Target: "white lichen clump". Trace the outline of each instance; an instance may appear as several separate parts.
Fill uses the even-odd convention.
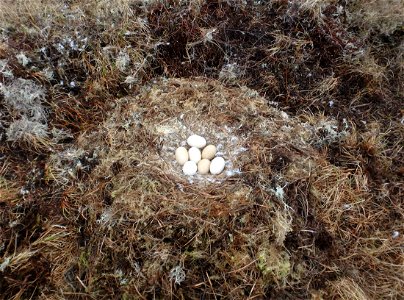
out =
[[[29,141],[34,138],[38,139],[39,138],[46,138],[49,136],[47,124],[43,124],[35,121],[31,121],[24,116],[22,118],[11,123],[6,132],[7,140],[12,142],[19,141]]]
[[[47,121],[47,113],[45,108],[42,103],[45,97],[45,93],[44,89],[33,81],[19,78],[8,84],[0,84],[0,92],[3,94],[5,107],[14,120],[8,125],[3,124],[3,126],[6,130],[7,140],[14,142],[21,141],[28,142],[32,142],[35,140],[48,138],[49,135]]]
[[[172,269],[171,268],[170,274],[169,276],[170,280],[174,280],[175,284],[179,284],[183,282],[185,280],[186,276],[184,271],[181,266],[177,266]]]
[[[13,81],[9,85],[5,85],[1,84],[0,89],[4,97],[4,102],[8,109],[12,111],[12,113],[17,113],[21,115],[24,115],[32,121],[46,121],[46,113],[42,103],[45,97],[45,93],[44,89],[33,81],[20,78]]]
[[[116,63],[115,61],[116,66],[121,72],[125,72],[127,69],[130,63],[130,57],[128,53],[124,51],[120,51],[118,55],[117,54]]]
[[[25,67],[29,64],[31,60],[22,52],[17,55],[16,56],[17,59],[20,64],[24,67]]]
[[[0,74],[6,78],[13,78],[14,76],[12,71],[8,65],[8,64],[7,60],[3,60],[5,59],[1,60],[0,61]]]

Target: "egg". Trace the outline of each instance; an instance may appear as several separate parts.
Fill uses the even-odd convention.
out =
[[[211,161],[210,168],[210,173],[215,175],[219,174],[224,170],[225,164],[225,160],[221,157],[216,157]]]
[[[175,154],[176,161],[181,165],[184,165],[189,159],[189,157],[187,149],[184,147],[180,147],[176,149]]]
[[[196,163],[198,163],[201,159],[201,152],[198,148],[194,147],[191,147],[189,150],[189,157],[190,161],[192,161]]]
[[[199,161],[197,166],[198,168],[198,173],[202,175],[208,174],[210,169],[210,160],[208,159],[203,159]]]
[[[210,160],[214,158],[217,150],[215,145],[209,145],[205,147],[202,152],[202,159],[208,159]]]
[[[188,161],[183,165],[183,169],[182,169],[184,174],[189,176],[197,174],[196,173],[198,168],[197,167],[196,163],[193,161]]]
[[[202,148],[206,146],[206,139],[198,135],[190,135],[192,136],[188,137],[187,142],[189,146],[198,148]]]

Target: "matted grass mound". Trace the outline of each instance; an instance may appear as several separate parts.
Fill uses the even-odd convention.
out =
[[[107,144],[110,148],[108,162],[123,165],[131,165],[135,159],[151,167],[156,167],[168,175],[177,177],[177,181],[182,182],[185,178],[180,165],[176,163],[173,154],[178,146],[185,146],[187,137],[191,134],[199,134],[218,147],[218,155],[224,157],[226,161],[226,170],[220,175],[195,176],[186,179],[201,182],[220,182],[227,177],[239,174],[241,166],[251,163],[252,151],[258,151],[256,144],[262,144],[262,138],[269,139],[274,143],[268,147],[281,147],[285,145],[307,148],[313,128],[307,124],[301,124],[297,121],[289,118],[287,114],[276,109],[268,104],[264,98],[258,96],[257,92],[247,88],[227,88],[217,81],[200,78],[195,80],[183,79],[164,80],[143,90],[136,98],[125,98],[119,101],[118,106],[113,115],[104,125]],[[104,140],[96,144],[105,144]],[[267,157],[269,163],[272,157]]]
[[[112,287],[99,281],[111,281],[107,276],[92,284],[110,289],[108,294],[121,289],[132,293],[137,289],[140,295],[161,297],[168,293],[194,298],[201,296],[240,299],[247,296],[264,296],[270,288],[283,289],[301,277],[306,266],[292,259],[283,244],[287,233],[291,230],[291,210],[285,202],[282,186],[286,184],[281,172],[287,172],[287,166],[277,165],[275,154],[281,150],[288,151],[288,163],[299,165],[295,171],[304,173],[317,152],[310,146],[310,140],[315,134],[315,127],[290,118],[284,113],[267,104],[266,100],[247,88],[227,88],[217,81],[198,78],[193,80],[179,79],[163,80],[145,88],[137,97],[121,99],[109,119],[96,131],[81,137],[81,146],[88,151],[99,149],[98,158],[100,163],[91,176],[93,184],[108,180],[109,207],[101,208],[98,197],[91,193],[87,196],[89,205],[100,214],[94,217],[97,228],[90,237],[89,260],[97,274],[119,273]],[[181,167],[174,162],[174,148],[184,142],[189,133],[203,134],[209,142],[218,144],[227,163],[225,171],[220,175],[186,177],[182,174]]]
[[[65,278],[55,284],[67,292],[83,290],[75,276],[66,277],[67,273],[84,269],[85,290],[97,299],[105,295],[132,295],[161,298],[167,295],[196,299],[203,295],[208,298],[236,299],[287,295],[294,288],[293,294],[312,277],[323,271],[311,265],[301,257],[302,251],[294,254],[285,247],[285,240],[292,227],[294,215],[302,213],[292,208],[296,204],[288,199],[287,188],[299,184],[310,184],[312,173],[319,168],[331,167],[314,147],[331,139],[339,139],[349,135],[347,131],[339,132],[333,121],[317,118],[304,122],[276,109],[254,91],[247,88],[229,88],[214,80],[195,78],[162,80],[145,87],[137,96],[120,99],[111,114],[99,128],[80,137],[78,146],[87,153],[96,153],[99,164],[85,181],[87,185],[78,205],[85,203],[83,210],[83,236],[86,246],[76,256],[81,258],[79,263],[67,264],[63,277],[55,273],[52,278]],[[209,141],[221,145],[221,153],[228,162],[224,173],[217,175],[186,177],[174,160],[175,147],[183,143],[190,133],[203,134]],[[51,160],[49,170],[61,168]]]

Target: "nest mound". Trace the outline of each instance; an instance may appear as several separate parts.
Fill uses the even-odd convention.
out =
[[[314,128],[307,123],[300,123],[295,119],[290,119],[287,114],[271,106],[254,91],[245,87],[239,88],[227,88],[217,81],[198,78],[193,80],[181,79],[164,80],[146,88],[135,98],[125,98],[119,101],[118,106],[104,125],[103,136],[108,139],[108,152],[105,157],[106,165],[103,174],[110,168],[109,164],[132,166],[138,160],[137,168],[142,167],[155,168],[180,184],[186,177],[182,174],[181,166],[176,163],[173,153],[177,147],[186,145],[186,138],[193,133],[204,136],[209,143],[217,145],[219,156],[223,156],[227,162],[225,172],[220,175],[195,176],[187,178],[189,182],[205,183],[220,182],[241,172],[240,168],[248,165],[252,168],[265,167],[253,161],[257,151],[263,151],[261,145],[265,144],[269,152],[266,163],[271,163],[270,149],[293,147],[309,150]],[[91,145],[105,143],[102,141],[95,141],[90,137]],[[99,132],[95,135],[100,137]]]
[[[177,293],[196,299],[200,294],[222,295],[234,300],[250,295],[264,295],[275,286],[282,289],[300,279],[306,267],[302,262],[292,260],[284,245],[286,234],[292,230],[292,208],[285,202],[286,196],[283,188],[294,181],[308,177],[319,155],[311,145],[317,134],[318,128],[276,109],[254,91],[247,88],[229,88],[214,80],[195,78],[162,80],[144,88],[137,96],[120,99],[107,121],[96,131],[82,136],[79,145],[87,151],[97,151],[99,164],[90,176],[95,188],[85,196],[98,215],[90,239],[94,248],[95,268],[104,268],[103,273],[118,271],[104,269],[118,264],[107,260],[119,260],[121,281],[130,281],[129,287],[137,286],[141,295],[165,293],[177,289]],[[185,176],[174,160],[174,150],[192,133],[202,134],[210,142],[218,144],[224,157],[228,162],[224,173],[219,176]],[[99,201],[100,192],[109,201],[106,208]],[[102,241],[103,254],[95,254]],[[116,279],[117,288],[121,285]]]

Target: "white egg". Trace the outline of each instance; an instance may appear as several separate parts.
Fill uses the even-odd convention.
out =
[[[189,159],[189,157],[187,149],[184,147],[180,147],[176,149],[175,154],[176,161],[181,165],[184,165]]]
[[[210,163],[209,159],[203,159],[199,161],[197,166],[198,168],[198,173],[202,175],[208,174],[209,172],[210,167]]]
[[[201,152],[198,148],[194,147],[191,147],[189,150],[189,157],[190,161],[192,161],[196,163],[198,163],[201,159]]]
[[[209,145],[205,147],[202,152],[202,158],[205,159],[205,158],[210,160],[214,158],[217,150],[216,151],[216,146],[212,145]]]
[[[193,161],[188,161],[184,164],[183,169],[183,173],[188,176],[195,175],[197,171],[197,164]]]
[[[187,140],[188,145],[192,147],[201,148],[202,148],[206,146],[206,139],[198,135],[191,135]]]
[[[216,157],[211,161],[210,168],[210,173],[215,175],[219,174],[224,170],[225,164],[225,160],[221,157]]]

